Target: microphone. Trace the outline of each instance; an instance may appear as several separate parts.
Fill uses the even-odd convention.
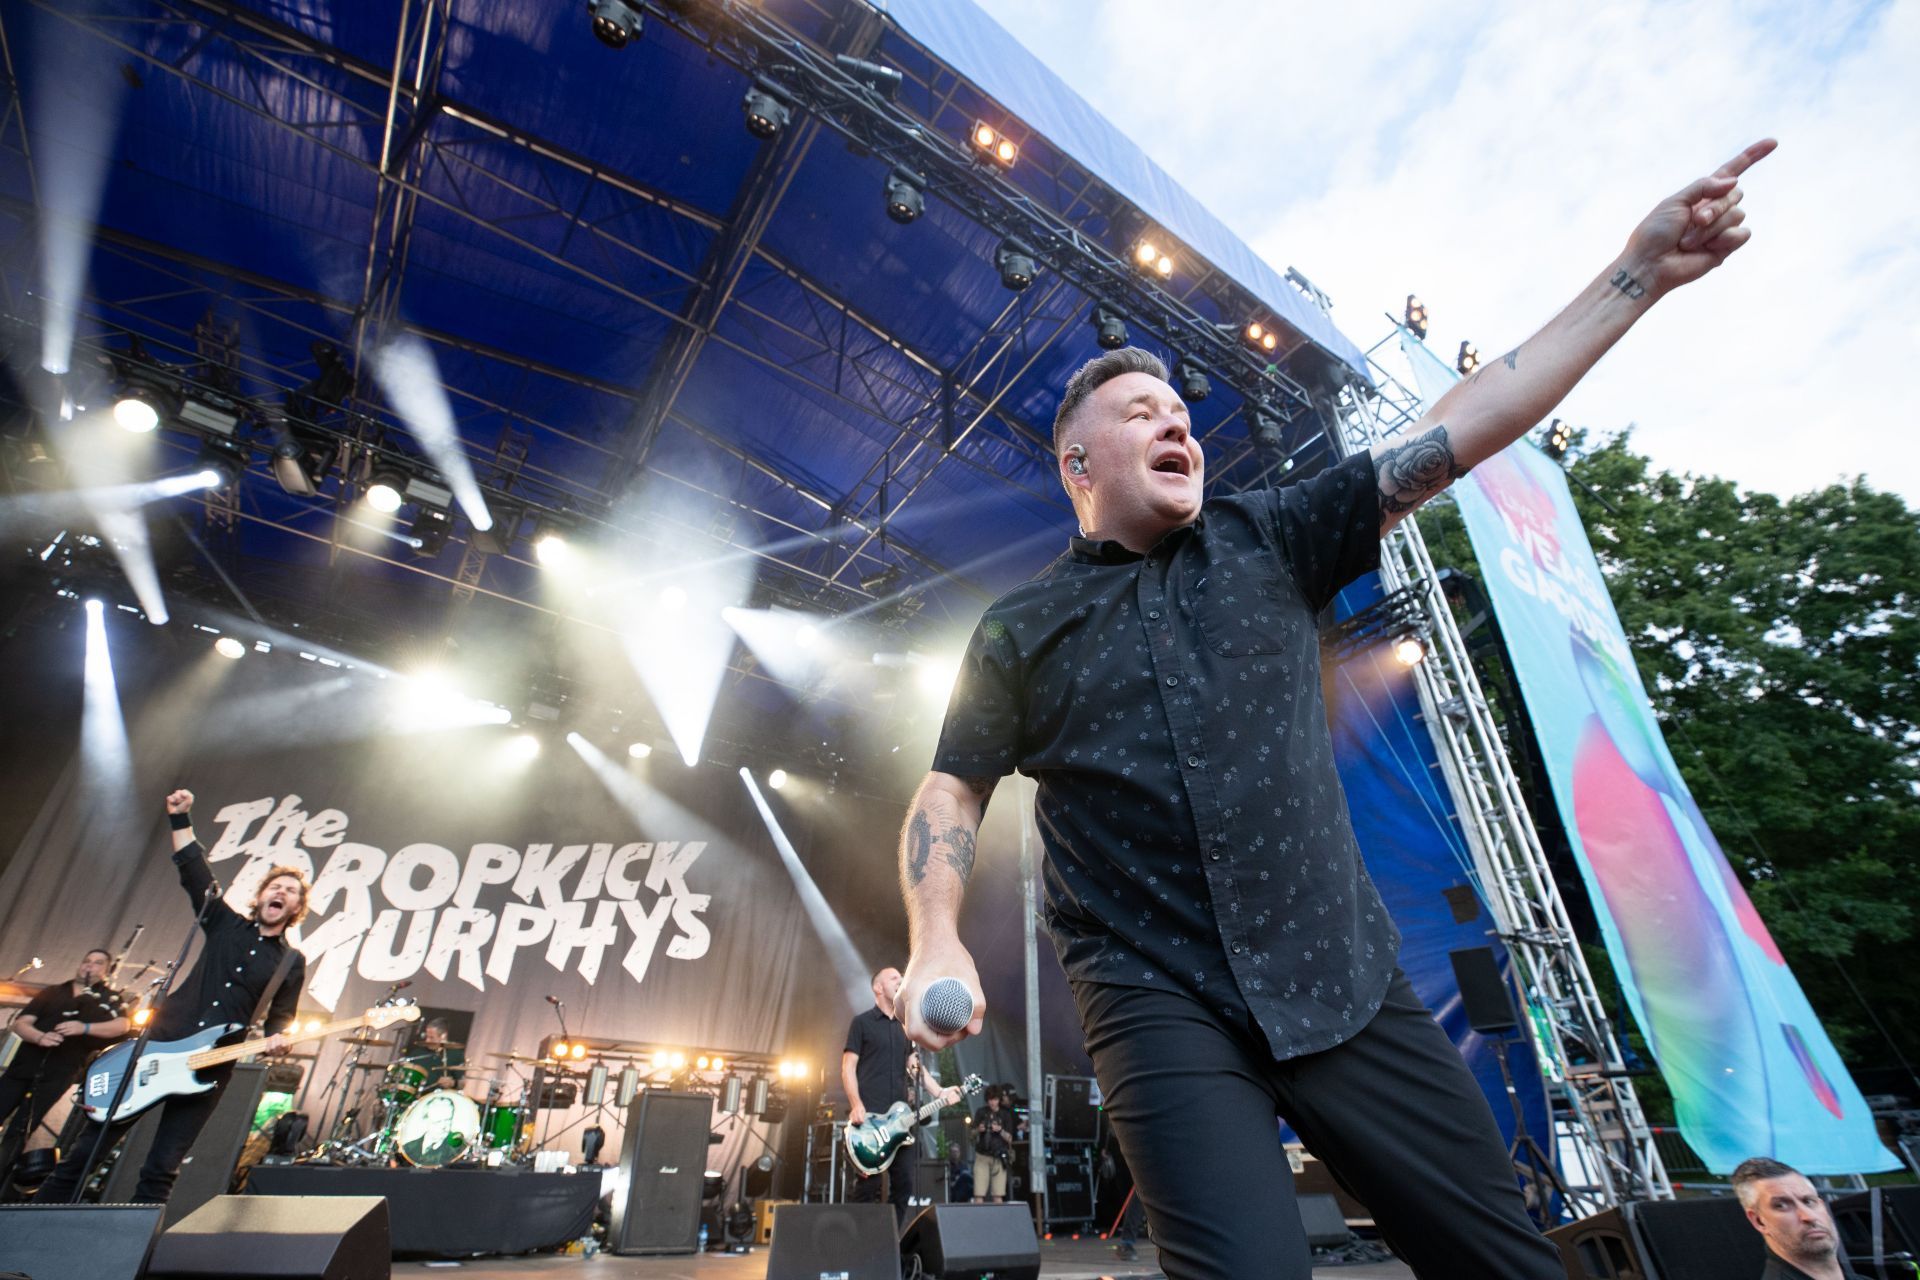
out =
[[[409,987],[413,984],[411,979],[403,979],[389,985],[389,995],[396,993]]]
[[[549,994],[545,996],[545,1001],[557,1007],[563,1003],[554,995]]]
[[[974,1002],[970,990],[959,979],[948,977],[935,980],[923,992],[921,1012],[923,1020],[931,1031],[941,1034],[952,1034],[963,1030],[973,1019]]]

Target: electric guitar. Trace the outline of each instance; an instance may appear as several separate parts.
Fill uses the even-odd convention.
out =
[[[885,1170],[903,1148],[915,1142],[911,1131],[917,1123],[930,1119],[945,1105],[938,1097],[915,1111],[902,1101],[894,1102],[883,1115],[870,1114],[860,1125],[848,1124],[844,1131],[844,1145],[849,1158],[860,1177],[871,1177]],[[976,1093],[984,1087],[984,1082],[976,1075],[967,1075],[959,1087],[964,1095]]]
[[[170,1096],[207,1092],[215,1083],[201,1079],[196,1072],[261,1052],[265,1038],[215,1048],[216,1040],[243,1029],[239,1023],[209,1027],[185,1039],[149,1044],[139,1058],[113,1121],[127,1121]],[[102,1052],[89,1063],[84,1074],[80,1104],[89,1120],[105,1123],[107,1111],[132,1058],[134,1042],[129,1039]],[[383,1027],[420,1018],[420,1009],[410,1004],[377,1006],[358,1017],[339,1020],[285,1037],[289,1044],[321,1039],[345,1030]]]

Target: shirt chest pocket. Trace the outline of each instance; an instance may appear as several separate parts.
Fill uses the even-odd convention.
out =
[[[1216,565],[1202,578],[1194,595],[1196,621],[1206,644],[1215,653],[1228,658],[1283,653],[1295,643],[1297,631],[1306,621],[1304,605],[1286,571],[1262,556],[1238,558]]]

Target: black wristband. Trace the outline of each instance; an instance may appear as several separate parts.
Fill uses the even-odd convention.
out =
[[[168,812],[169,827],[174,830],[182,830],[191,828],[190,814]]]

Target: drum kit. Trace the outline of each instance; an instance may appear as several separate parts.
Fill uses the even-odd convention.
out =
[[[446,1069],[407,1058],[389,1062],[363,1060],[367,1050],[393,1047],[393,1040],[358,1035],[345,1041],[351,1052],[338,1078],[353,1081],[349,1088],[364,1097],[368,1089],[361,1076],[371,1077],[372,1126],[356,1138],[361,1107],[349,1098],[329,1136],[306,1160],[355,1165],[386,1165],[402,1162],[427,1169],[472,1164],[520,1163],[531,1159],[532,1114],[536,1106],[536,1086],[520,1078],[516,1063],[540,1061],[520,1054],[492,1054],[501,1061],[497,1074],[486,1081],[484,1104],[457,1089],[430,1087]],[[520,1084],[515,1100],[505,1098],[511,1084]],[[462,1045],[449,1043],[443,1048],[460,1049]]]

